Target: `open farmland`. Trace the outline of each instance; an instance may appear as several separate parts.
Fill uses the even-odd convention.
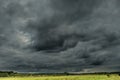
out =
[[[120,76],[116,74],[110,74],[112,75],[107,76],[109,75],[76,75],[62,76],[42,76],[32,77],[34,76],[26,77],[1,77],[0,80],[120,80]]]

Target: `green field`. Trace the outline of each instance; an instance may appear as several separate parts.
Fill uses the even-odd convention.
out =
[[[70,76],[44,76],[34,77],[30,76],[32,77],[4,77],[2,78],[1,76],[0,80],[120,80],[120,76],[118,75],[114,75],[116,74],[112,75],[108,75],[110,76],[104,75],[78,75],[74,76],[76,75],[72,76],[68,75]]]

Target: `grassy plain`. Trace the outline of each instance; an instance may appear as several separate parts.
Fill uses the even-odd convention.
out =
[[[36,76],[22,77],[1,77],[0,80],[120,80],[120,76],[116,74],[117,75],[114,74],[112,75],[107,76],[109,75],[76,75],[62,76],[37,76],[35,77]]]

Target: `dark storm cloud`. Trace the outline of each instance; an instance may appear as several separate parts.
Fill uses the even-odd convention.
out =
[[[120,30],[119,26],[120,26],[119,18],[120,8],[117,0],[63,0],[9,0],[0,0],[0,70],[11,70],[31,72],[33,71],[48,72],[56,72],[73,71],[78,72],[83,70],[88,72],[104,70],[105,71],[119,71],[119,63],[120,57],[119,53],[120,43],[120,36],[119,34]]]
[[[71,1],[65,0],[67,1],[61,1],[63,0],[59,1],[54,0],[50,2],[53,10],[53,16],[49,18],[46,18],[42,20],[40,18],[40,22],[39,19],[37,23],[35,22],[36,23],[29,22],[28,27],[33,29],[30,30],[34,30],[34,28],[36,32],[37,30],[37,35],[35,39],[37,39],[35,43],[36,44],[35,46],[36,50],[47,50],[51,49],[64,47],[64,43],[65,43],[65,47],[70,47],[68,46],[74,47],[79,39],[80,37],[81,39],[87,36],[85,34],[81,34],[73,32],[74,31],[68,31],[71,33],[63,32],[65,33],[60,33],[59,30],[59,28],[62,29],[66,26],[70,26],[73,22],[74,25],[74,22],[79,21],[80,21],[84,18],[90,17],[89,16],[93,11],[95,6],[96,8],[98,1],[94,0],[90,1],[83,0]],[[68,41],[72,41],[72,44],[71,42],[67,44],[66,42],[70,42]],[[66,27],[66,29],[69,29],[69,27]],[[78,39],[78,40],[72,40],[74,39]],[[65,24],[66,24],[65,26],[64,25]],[[62,27],[63,25],[64,27]],[[57,32],[58,30],[58,34]]]

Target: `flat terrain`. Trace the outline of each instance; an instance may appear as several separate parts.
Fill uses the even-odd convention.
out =
[[[120,80],[120,76],[118,75],[76,75],[72,76],[46,76],[32,77],[33,76],[29,77],[4,77],[2,78],[1,76],[0,80]]]

